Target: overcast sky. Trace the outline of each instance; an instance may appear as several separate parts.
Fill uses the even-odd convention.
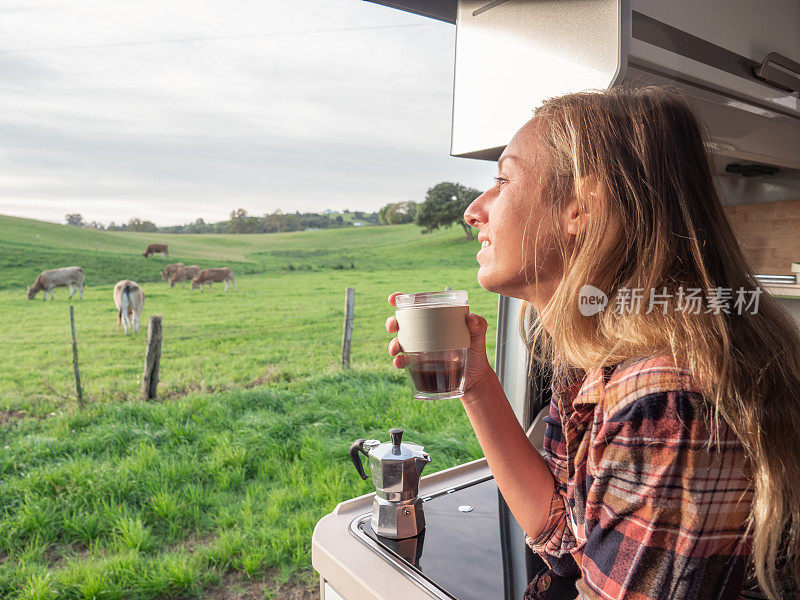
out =
[[[447,179],[485,189],[496,169],[493,163],[448,157],[455,27],[360,0],[217,0],[0,0],[0,213],[62,222],[66,212],[81,212],[86,220],[125,222],[132,216],[150,219],[161,225],[224,219],[237,206],[257,215],[273,211],[344,209],[375,211],[388,202],[423,200],[426,188]]]

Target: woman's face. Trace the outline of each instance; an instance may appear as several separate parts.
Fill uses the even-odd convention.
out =
[[[550,206],[543,193],[546,162],[539,149],[537,121],[533,119],[520,129],[503,152],[498,162],[498,174],[495,185],[470,204],[464,215],[465,221],[478,229],[481,248],[476,257],[479,264],[478,282],[486,290],[530,301],[538,312],[552,295],[563,273],[563,268],[557,244],[558,236],[565,236],[562,226],[554,228],[550,214]]]

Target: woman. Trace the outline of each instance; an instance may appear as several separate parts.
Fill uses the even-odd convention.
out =
[[[501,156],[495,186],[474,201],[465,212],[465,221],[479,230],[478,281],[487,290],[525,300],[537,317],[528,341],[553,368],[553,398],[545,436],[545,460],[531,446],[513,414],[485,354],[486,321],[473,313],[467,318],[472,337],[465,396],[461,399],[501,492],[534,549],[558,575],[575,574],[580,598],[651,599],[797,597],[800,500],[800,340],[795,323],[767,294],[762,294],[733,236],[716,191],[699,124],[684,99],[671,91],[649,87],[573,94],[547,101],[514,137]],[[550,573],[531,584],[527,596],[547,595]],[[609,301],[599,313],[580,300],[589,293]],[[396,339],[388,347],[397,367],[405,364]],[[397,331],[397,321],[390,317],[386,329]]]

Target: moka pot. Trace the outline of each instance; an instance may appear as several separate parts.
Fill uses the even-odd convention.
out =
[[[349,453],[355,467],[362,479],[367,479],[359,453],[367,454],[373,483],[376,489],[371,520],[372,529],[377,535],[393,539],[402,539],[416,536],[426,527],[421,500],[418,495],[421,472],[431,460],[421,445],[410,443],[402,443],[403,430],[399,428],[390,429],[391,441],[383,443],[373,439],[359,439],[352,444]]]

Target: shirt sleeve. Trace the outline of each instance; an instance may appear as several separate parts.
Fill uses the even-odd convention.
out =
[[[574,546],[575,539],[568,530],[564,531],[566,527],[566,512],[563,498],[556,487],[553,492],[549,506],[549,516],[541,533],[535,539],[525,535],[526,542],[535,552],[540,553],[559,555],[563,553],[562,549],[564,545]]]
[[[555,483],[549,506],[549,515],[543,530],[535,539],[525,535],[526,542],[533,551],[540,555],[544,561],[551,565],[552,559],[561,558],[576,546],[576,540],[567,523],[567,514],[565,502],[567,485],[567,460],[565,442],[558,405],[555,401],[550,404],[550,412],[544,419],[546,426],[543,447],[545,454],[545,459],[552,474]]]
[[[703,396],[685,391],[651,392],[641,395],[597,424],[588,463],[585,530],[586,536],[578,588],[583,599],[650,600],[667,598],[702,599],[737,597],[746,572],[748,551],[744,546],[745,522],[752,498],[742,445],[720,419],[718,444],[710,446],[711,429]]]

